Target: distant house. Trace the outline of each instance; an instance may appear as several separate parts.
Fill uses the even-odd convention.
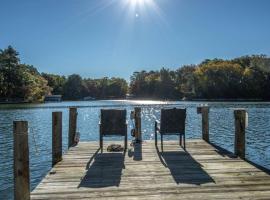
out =
[[[85,97],[83,99],[84,101],[88,101],[95,100],[95,98],[90,96]]]
[[[44,101],[47,102],[58,102],[62,101],[62,95],[49,95],[45,96],[45,97]]]
[[[126,99],[131,99],[135,98],[135,95],[131,94],[126,94]]]

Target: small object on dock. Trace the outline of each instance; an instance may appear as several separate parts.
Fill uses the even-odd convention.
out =
[[[107,149],[108,152],[120,152],[124,150],[124,149],[121,145],[117,144],[112,144],[108,146]]]
[[[130,115],[130,119],[133,120],[135,119],[135,111],[131,111]]]
[[[135,129],[133,129],[135,128],[131,129],[131,136],[134,137],[135,137]]]

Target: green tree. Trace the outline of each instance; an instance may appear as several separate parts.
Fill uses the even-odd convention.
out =
[[[20,64],[19,55],[17,51],[10,46],[8,48],[0,51],[0,87],[1,85],[0,94],[1,99],[9,100],[14,101],[22,100],[30,102],[42,101],[45,95],[49,92],[49,88],[47,85],[47,81],[38,73],[37,69],[30,65]]]
[[[76,74],[71,74],[73,75],[68,76],[67,80],[63,88],[63,98],[67,100],[78,100],[82,98],[83,96],[83,81],[80,75]]]
[[[0,69],[3,77],[2,84],[3,89],[2,90],[2,97],[9,98],[14,98],[17,94],[13,91],[16,89],[16,85],[17,85],[21,84],[20,79],[21,81],[21,72],[19,69],[19,61],[20,61],[18,56],[19,54],[15,49],[10,46],[7,47],[9,48],[2,50],[0,50]]]
[[[238,64],[233,63],[228,61],[220,61],[218,62],[209,62],[205,64],[200,65],[194,72],[195,78],[195,83],[196,95],[203,98],[238,98],[241,93],[242,85],[242,81],[243,68]]]
[[[175,98],[176,95],[177,97],[177,90],[176,85],[173,78],[171,71],[168,69],[162,68],[160,71],[160,75],[159,92],[159,97],[163,99],[170,99]]]
[[[140,72],[134,72],[132,76],[131,75],[130,88],[130,93],[138,97],[147,97],[148,95],[148,90],[146,80],[145,80],[147,76],[148,75],[146,71],[142,71]]]
[[[38,70],[34,70],[33,66],[23,65],[21,65],[21,69],[22,68],[24,73],[23,74],[22,86],[17,89],[23,93],[21,94],[26,101],[33,102],[40,102],[44,100],[44,96],[48,94],[50,92],[50,88],[47,84],[47,80],[42,77],[37,71]]]
[[[66,78],[67,77],[58,75],[43,73],[41,74],[48,82],[48,86],[52,88],[52,89],[51,93],[53,94],[60,95],[58,94],[63,94],[63,88],[65,84],[66,80]]]
[[[176,81],[177,91],[178,91],[180,96],[183,97],[194,97],[195,95],[195,80],[194,73],[196,69],[196,66],[194,65],[185,65],[180,68],[176,70],[175,75],[176,73]]]

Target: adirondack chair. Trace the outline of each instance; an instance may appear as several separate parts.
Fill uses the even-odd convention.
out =
[[[157,134],[160,133],[161,139],[161,146],[163,152],[163,136],[166,135],[179,135],[179,143],[182,147],[182,136],[183,138],[184,150],[185,148],[185,127],[186,113],[186,109],[178,109],[174,108],[172,109],[161,109],[161,122],[160,122],[157,120],[156,119],[155,126],[155,144],[157,147]]]
[[[99,122],[100,132],[100,148],[102,153],[103,151],[103,137],[122,136],[124,136],[125,137],[124,142],[124,150],[128,149],[127,148],[127,131],[126,114],[126,110],[106,109],[101,109],[100,124]]]

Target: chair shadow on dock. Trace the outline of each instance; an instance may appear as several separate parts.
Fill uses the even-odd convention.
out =
[[[205,171],[203,169],[201,164],[199,163],[194,159],[192,157],[187,151],[159,151],[159,147],[156,147],[157,153],[160,160],[163,165],[170,170],[170,172],[174,180],[177,184],[190,184],[199,185],[207,183],[215,183],[214,179]]]
[[[91,158],[86,166],[87,170],[78,187],[78,188],[82,187],[95,188],[100,188],[114,186],[119,187],[121,179],[122,171],[125,167],[124,162],[125,154],[125,150],[124,152],[110,153],[98,153],[98,150]]]

